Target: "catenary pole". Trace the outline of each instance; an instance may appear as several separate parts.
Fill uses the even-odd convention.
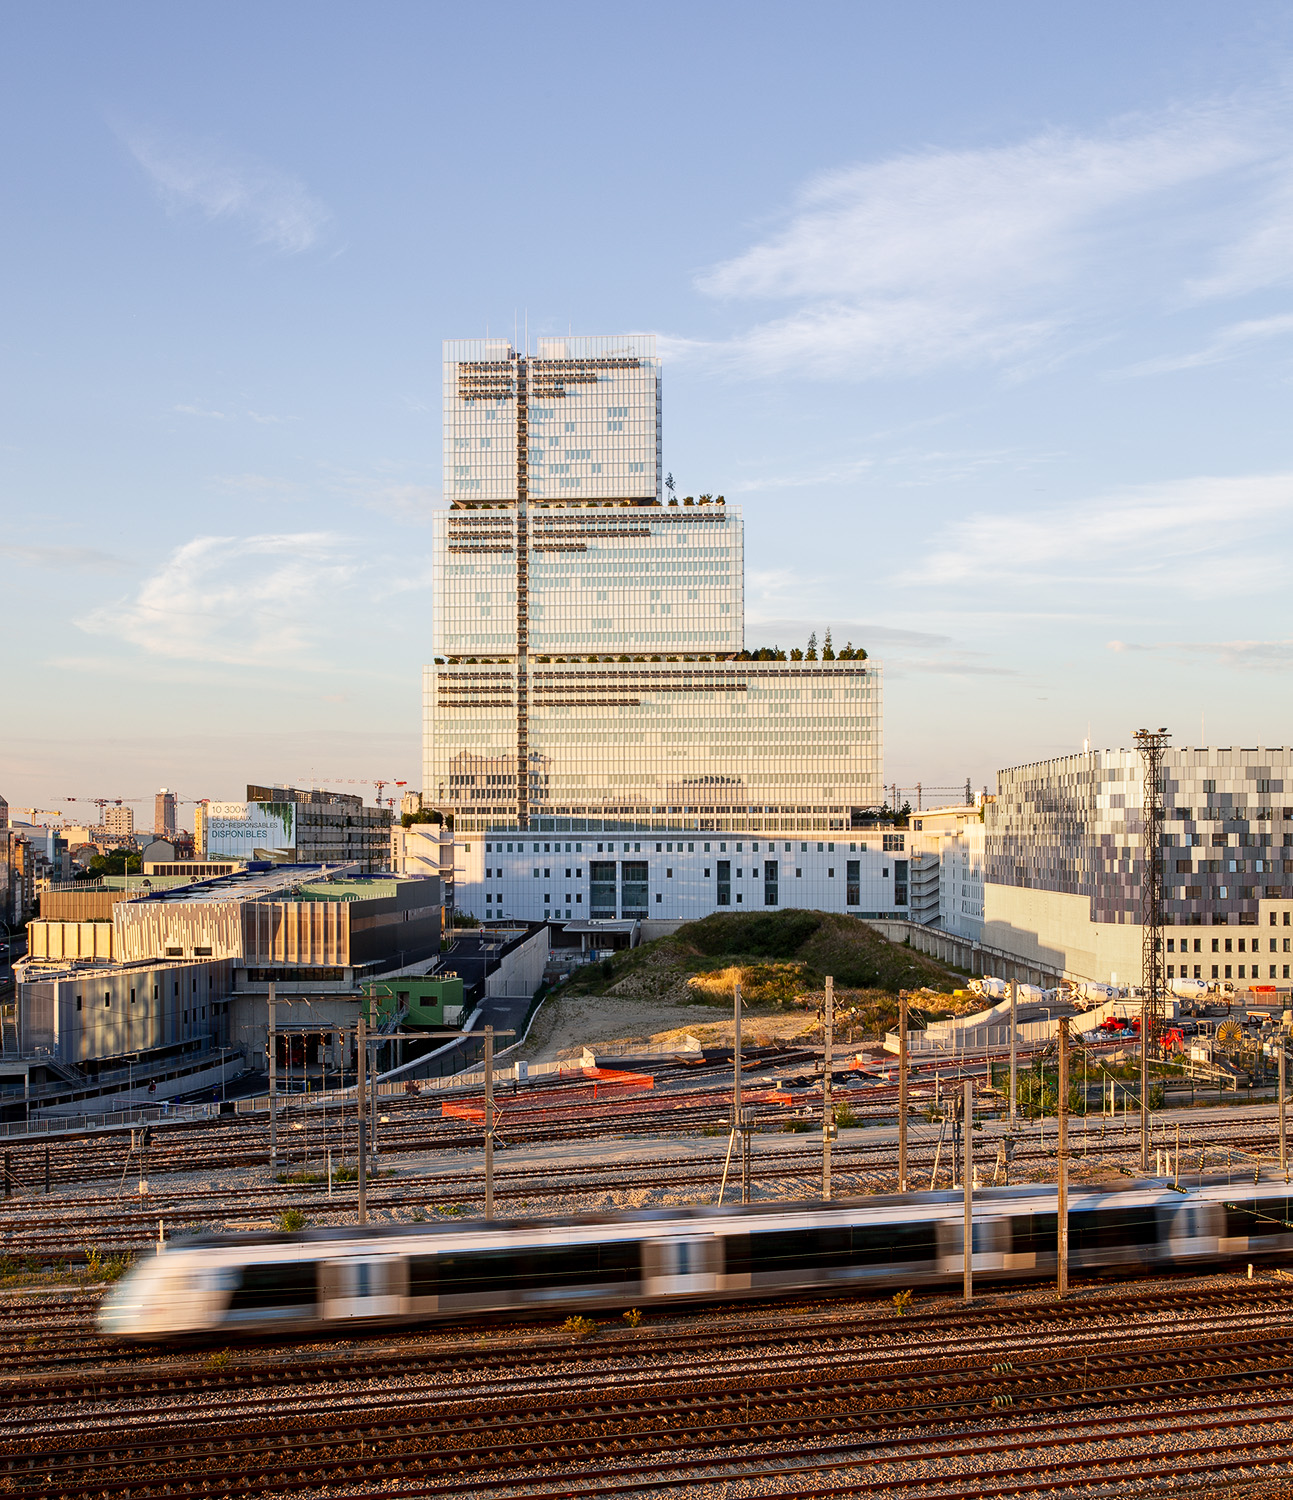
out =
[[[1279,1165],[1288,1182],[1288,1170],[1286,1120],[1286,1038],[1281,1034],[1279,1038],[1278,1067],[1278,1118],[1279,1140]]]
[[[1010,1077],[1009,1124],[1012,1134],[1016,1125],[1017,1109],[1017,983],[1013,978],[1009,984],[1010,1012]]]
[[[963,1296],[965,1303],[973,1300],[973,1276],[972,1267],[973,1245],[973,1212],[972,1205],[973,1159],[972,1133],[973,1117],[973,1081],[968,1077],[964,1080],[963,1103],[963,1163],[962,1167],[964,1212],[963,1237]]]
[[[898,1190],[904,1193],[908,1190],[907,1149],[908,1041],[907,1037],[908,1019],[908,994],[903,989],[899,994],[899,1082],[898,1105]]]
[[[484,1036],[484,1098],[485,1130],[485,1219],[492,1219],[494,1210],[493,1149],[494,1111],[493,1076],[494,1033],[492,1025],[486,1025]]]
[[[1058,1089],[1057,1216],[1057,1293],[1061,1298],[1067,1295],[1068,1287],[1069,1236],[1068,1231],[1068,1106],[1069,1034],[1067,1018],[1060,1018],[1058,1024],[1059,1066]]]
[[[822,1201],[831,1201],[831,1135],[834,1123],[832,1095],[833,1005],[833,977],[827,975],[825,983],[824,1029],[823,1107],[822,1124]]]
[[[365,1002],[361,1000],[357,1023],[357,1084],[358,1178],[358,1222],[362,1227],[367,1221],[366,1193],[367,1189],[367,1048],[366,1019],[363,1009]]]
[[[271,1174],[277,1170],[277,1145],[276,1141],[277,1093],[276,1059],[277,1049],[276,1012],[276,998],[275,983],[270,980],[268,988],[267,1061],[268,1067],[269,1121],[270,1146],[269,1151],[269,1162]]]

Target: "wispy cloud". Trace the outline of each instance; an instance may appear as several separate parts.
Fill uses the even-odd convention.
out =
[[[122,572],[127,565],[124,559],[97,549],[65,546],[36,546],[16,544],[0,544],[0,556],[10,557],[25,565],[50,569],[69,569],[108,573]]]
[[[1282,314],[1266,318],[1244,321],[1222,329],[1207,346],[1187,354],[1151,359],[1115,372],[1116,376],[1129,377],[1142,376],[1203,367],[1234,359],[1254,344],[1293,334],[1293,314]]]
[[[1288,278],[1293,262],[1293,138],[1266,101],[1226,102],[1118,123],[1099,136],[1050,131],[1018,144],[974,150],[929,150],[826,172],[808,183],[780,229],[697,278],[700,290],[721,301],[784,304],[783,310],[718,346],[673,340],[675,357],[700,356],[768,374],[787,370],[825,378],[918,372],[948,365],[1007,365],[1054,356],[1061,337],[1084,342],[1121,299],[1219,297]],[[1218,183],[1233,200],[1225,216],[1214,211]]]
[[[1174,641],[1143,643],[1110,640],[1106,646],[1113,653],[1148,653],[1168,655],[1184,660],[1206,659],[1227,667],[1286,671],[1293,662],[1293,639],[1274,640],[1231,640],[1211,642]]]
[[[188,142],[139,131],[119,130],[119,135],[172,213],[196,212],[209,221],[229,221],[248,231],[254,242],[284,254],[298,254],[318,246],[331,218],[326,206],[298,179],[253,157],[235,154],[213,143]]]
[[[152,656],[241,665],[265,665],[288,660],[307,666],[309,650],[329,631],[341,596],[358,574],[355,539],[331,533],[318,532],[237,537],[199,537],[178,548],[139,588],[133,598],[93,610],[75,621],[87,633],[119,637]]]
[[[1187,581],[1196,594],[1216,593],[1238,585],[1249,588],[1283,571],[1283,554],[1288,548],[1288,519],[1293,502],[1293,474],[1195,478],[1130,488],[1028,513],[979,513],[951,526],[941,542],[909,570],[909,582],[987,586],[987,598],[999,602],[1007,589],[1020,596],[1042,590],[1087,588],[1102,593],[1133,581],[1182,588],[1182,566],[1193,565]],[[1252,555],[1255,543],[1265,540],[1260,557]]]

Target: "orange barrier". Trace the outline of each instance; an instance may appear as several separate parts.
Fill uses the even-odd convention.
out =
[[[571,1073],[572,1083],[558,1087],[514,1093],[504,1087],[495,1096],[496,1109],[500,1111],[505,1104],[509,1116],[535,1111],[546,1112],[571,1105],[605,1101],[654,1089],[654,1076],[610,1069],[587,1067]],[[465,1099],[444,1101],[442,1105],[442,1117],[476,1121],[484,1120],[484,1100],[482,1095]]]

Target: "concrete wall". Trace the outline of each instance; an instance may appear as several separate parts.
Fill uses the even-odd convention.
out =
[[[1097,981],[1140,984],[1142,929],[1138,924],[1093,923],[1090,919],[1090,902],[1085,896],[987,883],[985,890],[984,947],[1015,955],[1022,961],[1060,976]]]
[[[86,966],[20,984],[18,997],[20,1046],[25,1054],[44,1053],[71,1065],[108,1059],[207,1036],[220,1043],[228,1042],[227,1009],[232,967],[224,961],[168,965]]]
[[[548,932],[544,927],[503,957],[499,969],[489,976],[486,983],[486,993],[490,996],[532,997],[542,981],[549,954]]]
[[[28,924],[28,957],[43,959],[76,959],[110,961],[114,958],[114,929],[111,921],[53,921],[37,920]]]

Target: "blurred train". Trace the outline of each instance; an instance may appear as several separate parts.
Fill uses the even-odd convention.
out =
[[[805,1293],[860,1292],[960,1283],[963,1273],[963,1201],[958,1193],[933,1192],[825,1205],[665,1210],[574,1220],[308,1230],[301,1233],[203,1237],[138,1263],[101,1306],[99,1328],[105,1334],[144,1340],[245,1332],[290,1334],[474,1317],[480,1314],[593,1311]],[[1119,1192],[1071,1196],[1069,1219],[1070,1270],[1133,1275],[1160,1268],[1188,1268],[1239,1257],[1250,1259],[1293,1251],[1290,1188],[1211,1184],[1183,1193],[1159,1183],[1142,1183]],[[975,1195],[972,1255],[974,1276],[992,1281],[1052,1278],[1056,1272],[1057,1214],[1053,1188],[988,1188]]]

